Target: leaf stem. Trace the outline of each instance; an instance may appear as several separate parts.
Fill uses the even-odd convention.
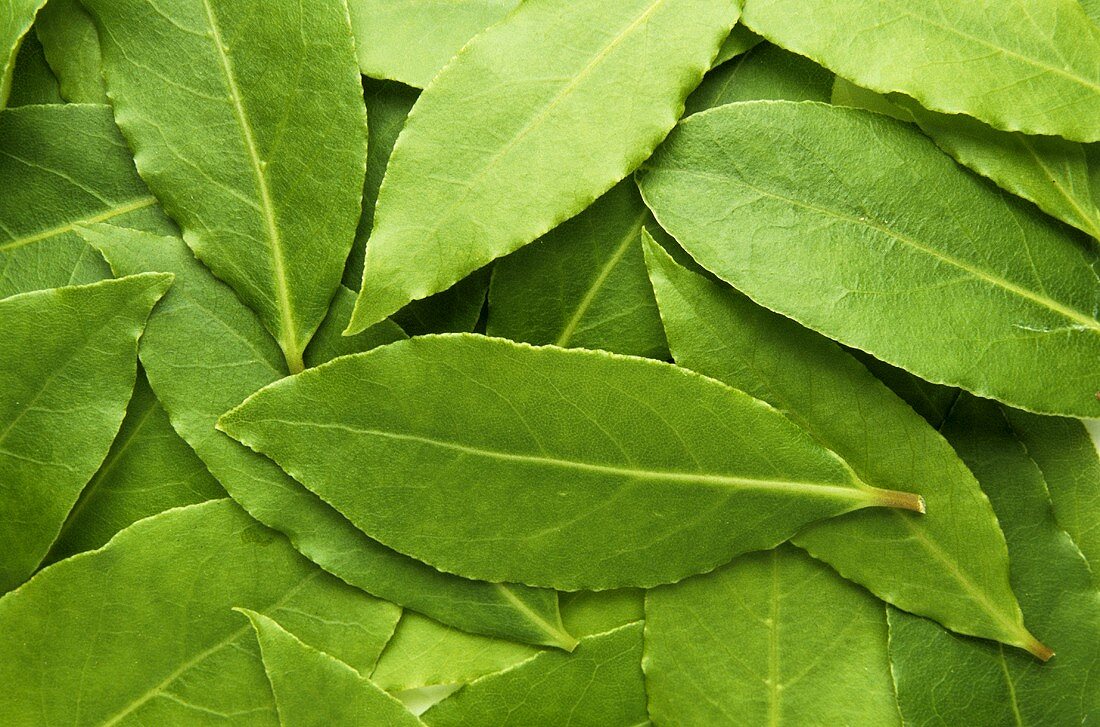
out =
[[[909,510],[922,514],[926,513],[925,501],[919,494],[901,491],[872,488],[872,497],[876,506],[887,507]]]

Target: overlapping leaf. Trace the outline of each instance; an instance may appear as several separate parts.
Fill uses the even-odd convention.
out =
[[[78,0],[50,0],[37,15],[35,26],[36,34],[42,44],[46,59],[59,81],[61,96],[70,103],[107,103],[107,97],[102,72],[102,62],[97,31],[91,18]]]
[[[10,92],[13,72],[17,55],[24,37],[30,29],[38,10],[45,4],[45,0],[10,0],[0,5],[0,109],[4,108]]]

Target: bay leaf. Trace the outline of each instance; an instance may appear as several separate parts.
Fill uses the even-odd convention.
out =
[[[895,0],[821,0],[809,3],[792,0],[745,0],[743,21],[748,27],[774,43],[812,59],[864,87],[880,92],[901,92],[918,100],[924,107],[941,112],[973,116],[1000,129],[1035,134],[1056,135],[1079,141],[1100,141],[1100,32],[1075,0],[1009,0],[988,4],[933,0],[916,5]]]
[[[22,41],[32,26],[36,13],[44,5],[46,0],[10,0],[0,5],[0,67],[0,109],[4,108],[7,103],[11,87],[14,68]]]
[[[773,550],[741,556],[719,570],[649,591],[646,597],[645,645],[643,662],[650,717],[658,724],[713,725],[872,725],[882,727],[901,724],[889,668],[886,613],[882,603],[823,564],[787,544]]]
[[[115,126],[109,107],[85,105],[29,106],[0,112],[0,203],[0,297],[37,290],[94,282],[111,275],[101,257],[73,231],[76,224],[110,221],[117,225],[169,235],[175,230],[137,175],[129,149]]]
[[[150,387],[144,373],[139,366],[136,382],[120,428],[102,464],[83,489],[78,500],[69,513],[44,561],[47,565],[77,553],[101,547],[118,532],[139,520],[173,508],[225,497],[225,492],[186,443],[173,430],[167,414]]]
[[[341,0],[313,0],[307,4],[247,2],[239,0],[177,0],[167,7],[150,0],[85,0],[100,30],[106,84],[120,128],[134,149],[137,169],[172,217],[181,224],[184,238],[195,254],[251,306],[280,345],[291,371],[302,370],[304,349],[324,317],[340,280],[359,214],[366,155],[366,120],[347,7]]]
[[[742,24],[737,24],[720,47],[717,55],[712,64],[713,68],[719,66],[748,51],[763,41],[762,37],[754,33]]]
[[[425,88],[437,74],[468,41],[488,27],[502,20],[520,4],[520,0],[421,0],[411,3],[406,0],[348,0],[360,70],[366,76],[397,81],[418,88]]]
[[[98,36],[94,23],[79,0],[50,0],[39,12],[35,22],[35,30],[44,50],[46,59],[60,83],[60,94],[69,103],[106,104],[107,99],[104,81],[102,75],[102,61]]]
[[[356,725],[362,727],[413,727],[423,724],[399,702],[347,664],[306,644],[269,617],[248,609],[237,609],[249,619],[260,647],[265,671],[270,682],[282,727],[325,727],[345,725]]]
[[[684,113],[691,114],[727,103],[763,99],[802,101],[806,100],[829,101],[832,93],[833,74],[810,60],[782,49],[769,43],[761,43],[750,50],[735,61],[716,68],[707,73],[699,87],[687,98]]]
[[[932,383],[913,375],[902,369],[890,365],[858,349],[846,348],[845,350],[850,354],[931,425],[938,430],[942,425],[960,393],[959,389]]]
[[[176,285],[151,318],[139,351],[150,382],[174,426],[230,494],[256,519],[286,534],[298,551],[345,581],[375,595],[466,630],[527,642],[572,648],[576,641],[562,629],[555,592],[453,578],[385,547],[366,536],[322,500],[289,477],[271,461],[248,450],[213,428],[218,416],[260,388],[287,375],[285,364],[273,339],[266,332],[254,313],[195,259],[181,240],[98,226],[83,232],[108,260],[117,274],[133,271],[168,271],[176,274]],[[321,349],[333,350],[322,330],[317,338]],[[360,339],[371,344],[373,334]]]
[[[348,332],[355,332],[391,314],[409,302],[445,290],[470,273],[532,241],[580,211],[635,169],[675,124],[687,93],[696,85],[738,16],[734,0],[624,0],[614,3],[560,3],[553,0],[528,0],[507,18],[469,42],[423,92],[396,143],[379,196],[360,296]]]
[[[58,104],[63,103],[57,78],[47,63],[42,46],[33,32],[28,32],[24,38],[17,55],[11,83],[11,90],[7,101],[8,108],[40,104]]]
[[[1054,518],[1041,470],[1031,461],[996,403],[964,395],[957,403],[943,431],[979,479],[993,504],[1005,533],[1009,549],[1012,581],[1024,610],[1037,635],[1052,647],[1056,655],[1045,664],[996,644],[953,635],[931,622],[892,609],[889,615],[891,664],[906,725],[1075,725],[1092,723],[1100,714],[1100,598],[1084,558]]]
[[[589,727],[633,727],[649,723],[641,664],[643,622],[635,622],[607,632],[583,638],[574,653],[543,652],[509,669],[486,676],[472,682],[431,708],[420,717],[430,727],[477,725],[540,725],[559,724],[566,713],[570,725]]]
[[[570,590],[594,590],[665,583],[716,567],[742,552],[772,547],[811,521],[870,507],[924,508],[918,494],[868,488],[844,463],[771,407],[721,383],[665,363],[586,350],[536,347],[470,334],[418,337],[338,360],[267,387],[219,419],[218,428],[270,458],[372,537],[441,570],[469,577]]]
[[[330,577],[297,554],[281,535],[254,522],[230,500],[218,500],[164,512],[126,528],[100,550],[80,554],[43,570],[24,586],[0,599],[0,713],[10,725],[112,725],[209,723],[214,720],[251,725],[278,725],[273,699],[250,627],[231,607],[245,607],[279,620],[312,646],[368,669],[392,631],[400,610]]]
[[[949,384],[1035,412],[1079,416],[1099,415],[1100,361],[1100,280],[1095,269],[1100,252],[1083,237],[966,172],[911,126],[870,112],[815,103],[770,101],[729,104],[687,118],[643,169],[641,192],[658,219],[699,263],[764,306],[933,382]]]
[[[330,305],[330,309],[306,351],[304,359],[308,367],[318,366],[340,356],[367,351],[377,346],[408,338],[402,328],[388,318],[354,336],[342,336],[342,330],[354,306],[356,294],[340,285]]]
[[[48,551],[79,494],[104,459],[121,424],[135,381],[138,341],[151,310],[171,283],[171,275],[137,275],[119,280],[26,293],[0,300],[0,423],[0,553],[0,594],[20,585],[36,569]]]
[[[1082,422],[1074,419],[1038,416],[1007,408],[1003,411],[1015,437],[1026,450],[1029,457],[1041,470],[1058,526],[1068,534],[1087,561],[1093,576],[1094,585],[1100,588],[1100,456],[1096,445]]]
[[[1039,653],[1048,652],[1025,628],[1019,605],[1009,585],[1009,566],[1004,537],[981,487],[947,442],[932,428],[835,343],[757,305],[741,294],[681,267],[653,242],[647,244],[647,260],[675,362],[741,389],[773,405],[822,444],[844,458],[863,482],[886,489],[920,489],[930,513],[920,518],[896,511],[864,511],[811,526],[795,537],[794,542],[885,601],[932,618],[957,631],[998,640]]]
[[[411,302],[391,316],[411,336],[451,332],[470,332],[474,330],[484,309],[491,279],[492,267],[488,266],[469,275],[448,289],[425,298]]]
[[[667,359],[667,346],[645,268],[640,235],[645,224],[658,229],[632,180],[623,181],[583,212],[554,229],[534,243],[495,263],[490,293],[487,334],[535,344],[551,344],[564,347],[597,348],[617,353]]]

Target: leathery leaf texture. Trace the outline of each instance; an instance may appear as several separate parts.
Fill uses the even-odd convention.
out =
[[[670,131],[682,111],[684,98],[703,76],[738,16],[734,0],[620,0],[610,3],[561,3],[554,0],[528,0],[501,22],[474,38],[430,83],[414,107],[395,146],[378,199],[359,299],[348,331],[355,332],[391,314],[410,301],[442,291],[470,273],[532,241],[580,211],[632,171]]]
[[[100,31],[106,84],[119,126],[135,151],[136,168],[177,222],[194,253],[251,306],[282,348],[290,370],[303,369],[302,353],[323,318],[338,284],[355,234],[366,162],[366,117],[347,8],[342,0],[270,3],[235,0],[184,0],[166,4],[144,0],[86,0]],[[176,52],[163,52],[165,42]]]
[[[655,585],[711,569],[744,552],[774,546],[811,521],[867,507],[888,506],[924,510],[919,495],[868,487],[840,458],[819,445],[772,407],[718,382],[665,363],[584,350],[537,347],[477,335],[457,334],[410,339],[336,361],[268,386],[219,420],[218,428],[273,459],[371,537],[445,571],[469,577],[572,590]]]
[[[931,381],[949,384],[1035,412],[1086,417],[1100,415],[1100,319],[1099,250],[1080,235],[960,168],[914,127],[872,112],[808,102],[765,101],[725,105],[687,118],[643,169],[641,192],[660,222],[700,264],[765,307]]]

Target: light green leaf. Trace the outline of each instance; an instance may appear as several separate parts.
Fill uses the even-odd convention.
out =
[[[398,81],[419,88],[425,88],[445,64],[473,37],[504,18],[520,4],[520,0],[362,0],[348,0],[360,69],[365,76]]]
[[[651,717],[658,724],[711,725],[870,725],[884,727],[901,724],[889,670],[886,612],[880,601],[797,549],[782,545],[775,550],[743,556],[717,571],[649,591],[646,598],[645,651],[643,662]]]
[[[1053,508],[1054,515],[1059,527],[1068,533],[1089,564],[1095,585],[1100,586],[1100,454],[1082,422],[1072,419],[1038,416],[1006,408],[1004,412],[1014,435],[1026,449],[1030,458],[1041,470]]]
[[[712,65],[716,67],[748,51],[763,41],[762,37],[754,33],[742,24],[737,24],[721,46]]]
[[[1055,522],[1041,472],[1030,459],[996,404],[963,395],[943,431],[982,483],[1004,528],[1009,549],[1013,583],[1028,619],[1037,633],[1056,653],[1047,664],[998,645],[949,634],[933,623],[892,609],[889,615],[892,666],[905,725],[1077,725],[1093,723],[1100,712],[1100,594],[1094,586],[1086,562],[1069,537]]]
[[[49,564],[77,553],[101,547],[118,532],[139,520],[173,508],[225,497],[225,492],[186,443],[173,430],[167,414],[153,393],[144,374],[139,368],[135,386],[119,431],[99,469],[84,488],[64,523],[44,563]]]
[[[0,601],[0,713],[9,725],[148,725],[205,724],[218,721],[247,725],[278,725],[273,700],[251,629],[231,607],[246,607],[279,620],[311,645],[367,670],[393,629],[400,610],[339,582],[300,557],[280,535],[254,522],[227,499],[172,510],[133,524],[102,548],[55,564]]]
[[[287,375],[277,347],[254,314],[194,258],[177,238],[162,238],[102,226],[84,231],[117,272],[156,270],[176,273],[176,285],[151,318],[141,345],[141,357],[151,384],[176,428],[226,489],[253,517],[286,534],[300,552],[340,578],[370,593],[424,613],[440,621],[468,630],[527,642],[571,648],[576,641],[562,629],[554,592],[470,581],[449,576],[395,552],[366,537],[327,504],[285,474],[274,463],[246,449],[213,428],[218,416],[262,387]],[[317,346],[333,350],[320,333]]]
[[[63,104],[57,78],[47,63],[42,46],[34,33],[28,33],[24,38],[17,55],[13,73],[11,90],[8,99],[8,108],[40,104]]]
[[[769,406],[723,384],[662,362],[578,349],[538,348],[474,334],[419,337],[341,359],[269,386],[220,419],[217,427],[275,461],[373,538],[444,571],[492,581],[518,582],[567,590],[596,590],[670,582],[723,564],[739,553],[775,546],[809,522],[871,506],[923,507],[918,495],[868,488],[846,465]]]
[[[483,677],[467,685],[423,714],[422,720],[432,727],[479,725],[494,726],[550,725],[561,724],[564,716],[568,715],[567,724],[588,727],[638,727],[648,723],[645,689],[640,664],[642,653],[642,622],[635,622],[610,631],[582,639],[574,654],[544,652],[510,669]]]
[[[387,164],[394,145],[410,111],[420,94],[417,90],[398,83],[363,78],[364,98],[369,120],[369,136],[361,215],[358,225],[355,241],[349,254],[343,277],[344,286],[357,291],[362,281],[364,259],[367,241],[374,223],[374,209]]]
[[[236,609],[245,615],[251,623],[261,650],[264,668],[272,689],[282,727],[339,727],[344,725],[366,727],[413,727],[423,724],[399,702],[347,664],[304,643],[269,617],[248,609]]]
[[[626,624],[644,619],[644,604],[645,590],[628,588],[605,591],[579,591],[559,594],[559,600],[562,611],[563,621],[570,633],[583,637],[605,632]]]
[[[91,18],[78,0],[50,0],[38,14],[35,25],[37,35],[42,44],[47,61],[60,82],[60,95],[69,103],[107,103],[99,41],[95,26]]]
[[[911,374],[902,369],[890,365],[860,350],[847,348],[846,351],[850,354],[912,408],[938,431],[960,393],[959,389],[932,383]]]
[[[1100,344],[1098,250],[1084,238],[963,170],[913,127],[871,112],[812,103],[767,101],[725,105],[687,118],[643,169],[641,192],[661,223],[699,263],[764,306],[931,381],[950,384],[1036,412],[1082,416],[1100,415]]]
[[[684,113],[691,114],[728,103],[761,99],[772,99],[828,101],[831,97],[834,75],[812,61],[764,42],[735,61],[710,71],[699,86],[687,99]]]
[[[892,102],[885,96],[863,88],[837,75],[835,79],[831,99],[832,105],[845,106],[872,111],[907,122],[912,122],[912,116]]]
[[[0,211],[0,297],[37,290],[94,282],[111,274],[101,257],[72,230],[76,224],[109,221],[118,225],[170,235],[175,229],[136,174],[130,152],[115,126],[108,106],[60,105],[13,109],[0,112]]]
[[[618,353],[667,359],[667,347],[645,268],[639,235],[646,224],[658,229],[632,180],[625,180],[582,213],[559,226],[534,243],[499,261],[494,267],[487,330],[488,334],[536,344],[603,349]]]
[[[49,550],[78,495],[104,459],[121,424],[134,385],[138,341],[150,311],[171,283],[171,275],[138,275],[121,280],[27,293],[0,300],[0,467],[0,573],[0,594],[14,588],[32,574]]]
[[[915,4],[899,0],[745,0],[744,24],[774,43],[812,59],[860,85],[878,92],[902,92],[935,111],[973,116],[1001,129],[1034,134],[1057,135],[1080,141],[1100,141],[1100,32],[1075,0],[1002,0],[992,3],[933,0]]]
[[[1100,24],[1100,0],[1079,0],[1086,13],[1095,24]]]
[[[120,127],[135,151],[135,162],[142,177],[183,229],[184,238],[195,254],[251,306],[278,342],[292,371],[302,370],[304,348],[324,318],[341,277],[359,216],[366,155],[366,119],[347,9],[343,0],[265,3],[258,0],[176,0],[168,5],[152,0],[84,0],[100,31],[106,82]]]
[[[579,212],[632,171],[666,135],[682,112],[683,100],[709,66],[737,17],[735,0],[623,0],[613,3],[561,3],[554,0],[528,0],[505,20],[473,39],[423,92],[397,142],[380,192],[359,301],[348,332],[355,332],[395,312],[409,302],[445,290],[470,273],[532,241]]]
[[[0,109],[4,108],[8,100],[12,82],[13,71],[21,44],[31,27],[37,12],[47,0],[8,0],[0,5],[0,60]]]
[[[993,512],[977,481],[942,437],[835,343],[752,303],[747,297],[678,266],[653,243],[647,245],[647,259],[674,359],[679,364],[739,388],[771,404],[845,460],[864,482],[887,489],[919,490],[928,503],[929,514],[920,518],[896,511],[865,511],[812,526],[793,541],[881,598],[900,607],[936,619],[953,630],[994,639],[1039,652],[1045,648],[1025,629],[1018,603],[1010,587],[1006,545]]]

